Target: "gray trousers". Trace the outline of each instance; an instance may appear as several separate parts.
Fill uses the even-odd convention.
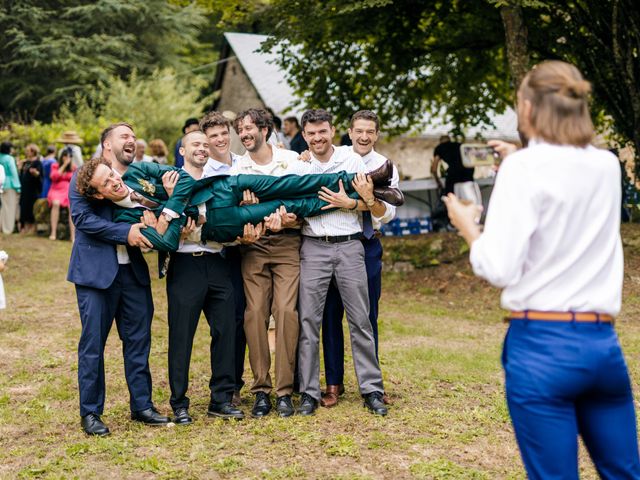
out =
[[[383,384],[381,372],[375,353],[375,346],[372,328],[369,318],[369,305],[367,281],[363,244],[358,240],[333,244],[303,236],[300,258],[299,314],[301,324],[298,348],[300,391],[308,394],[319,401],[321,397],[319,374],[320,369],[319,350],[320,329],[322,324],[324,307],[331,278],[335,276],[336,283],[344,304],[349,327],[353,360],[360,391],[362,395],[378,391],[383,393]]]

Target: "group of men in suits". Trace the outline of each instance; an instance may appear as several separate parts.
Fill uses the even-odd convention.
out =
[[[110,432],[101,419],[105,401],[104,346],[114,319],[121,337],[132,419],[149,425],[190,424],[188,378],[193,339],[201,312],[205,315],[211,331],[211,397],[207,414],[218,417],[241,419],[245,415],[239,407],[246,343],[253,376],[251,417],[267,416],[273,408],[268,333],[270,315],[276,324],[275,408],[279,416],[312,415],[319,405],[334,407],[343,388],[343,358],[342,317],[346,309],[356,374],[365,406],[374,414],[387,415],[386,401],[378,359],[377,308],[380,295],[382,248],[375,228],[394,217],[395,207],[375,197],[373,181],[365,173],[379,168],[386,160],[373,149],[379,133],[379,119],[372,111],[359,111],[352,117],[349,131],[354,147],[336,147],[331,143],[335,135],[331,114],[323,110],[308,110],[302,117],[302,133],[310,148],[307,161],[300,160],[297,153],[278,148],[269,141],[273,131],[273,118],[263,109],[250,109],[239,113],[233,125],[247,151],[241,157],[230,152],[230,122],[218,112],[210,112],[200,121],[200,130],[183,136],[181,150],[185,160],[183,170],[195,179],[244,173],[276,176],[347,171],[358,174],[352,184],[361,199],[351,198],[341,187],[337,192],[323,188],[318,197],[334,209],[317,217],[299,218],[282,208],[270,214],[261,225],[246,224],[238,245],[223,245],[196,235],[202,224],[189,219],[183,229],[178,250],[160,258],[161,275],[166,272],[169,334],[169,379],[173,419],[159,413],[152,403],[149,358],[153,309],[148,268],[139,248],[152,246],[141,232],[148,225],[162,231],[182,213],[177,202],[167,203],[158,218],[146,211],[142,223],[134,225],[113,222],[114,205],[102,194],[128,187],[119,180],[133,160],[136,140],[132,127],[125,123],[111,125],[101,135],[102,155],[113,167],[89,178],[79,193],[75,174],[69,191],[72,219],[78,231],[71,255],[68,279],[75,284],[82,326],[78,367],[81,425],[87,434],[105,435]],[[323,394],[319,380],[319,334],[322,325],[327,387]],[[162,179],[162,186],[170,196],[183,172],[168,172]],[[300,403],[295,409],[292,400],[296,375],[299,379]],[[244,191],[243,203],[249,204],[261,201],[250,191]],[[390,186],[397,187],[398,175],[395,166]],[[196,205],[204,217],[205,203]],[[141,182],[142,188],[157,188]]]

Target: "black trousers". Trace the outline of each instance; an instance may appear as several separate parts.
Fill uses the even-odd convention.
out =
[[[190,254],[174,253],[171,258],[167,275],[168,316],[169,330],[169,381],[171,392],[170,404],[174,410],[181,407],[189,408],[189,399],[186,395],[188,387],[189,370],[193,341],[200,315],[203,311],[209,325],[211,338],[210,353],[212,375],[210,381],[211,401],[215,403],[225,403],[231,400],[235,384],[235,343],[236,334],[235,303],[228,262],[220,254],[196,256]]]
[[[229,264],[232,284],[234,289],[235,307],[236,330],[235,361],[235,390],[240,391],[244,385],[243,377],[246,348],[246,339],[244,329],[244,319],[246,303],[241,267],[241,254],[239,245],[230,247],[225,247],[225,257]]]

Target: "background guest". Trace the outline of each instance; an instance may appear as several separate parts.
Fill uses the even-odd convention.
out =
[[[74,131],[67,131],[62,134],[62,136],[55,141],[64,144],[64,148],[70,148],[72,152],[72,162],[75,167],[78,168],[84,164],[83,158],[82,151],[80,146],[83,142],[82,138]]]
[[[55,156],[56,152],[56,147],[50,144],[47,148],[45,157],[42,158],[43,183],[40,198],[47,198],[48,193],[51,183],[50,177],[51,169],[51,165],[58,163]]]
[[[48,193],[47,198],[51,212],[51,232],[49,238],[51,240],[56,240],[57,228],[59,220],[61,208],[69,208],[68,190],[72,175],[76,168],[72,163],[72,150],[64,148],[61,152],[58,161],[52,165],[50,177],[51,185]],[[74,227],[69,213],[69,225],[71,240],[73,243],[75,234]]]
[[[146,154],[147,142],[143,139],[137,139],[136,142],[135,154],[134,158],[133,163],[140,162],[152,162],[152,157]]]
[[[303,151],[308,150],[308,146],[302,135],[302,134],[298,120],[295,116],[285,117],[283,124],[283,132],[289,139],[289,148],[294,151],[298,153],[302,153]]]
[[[176,167],[181,168],[184,164],[184,157],[180,152],[180,148],[182,145],[182,135],[176,143],[174,151],[174,163]],[[182,129],[183,136],[190,132],[195,131],[199,129],[199,120],[196,118],[190,118],[186,120],[184,125]]]
[[[30,234],[35,232],[35,219],[33,209],[35,202],[38,198],[42,189],[42,164],[40,160],[40,152],[38,146],[34,144],[29,144],[25,149],[25,153],[26,157],[20,168],[20,182],[22,187],[19,204],[20,204],[20,233],[25,234]]]
[[[4,168],[5,174],[5,178],[1,195],[2,205],[0,209],[0,224],[2,228],[2,233],[7,234],[13,233],[15,226],[18,198],[18,196],[21,190],[21,186],[15,158],[11,155],[13,147],[10,142],[2,142],[0,145],[0,165]]]
[[[162,139],[156,138],[149,143],[149,147],[152,155],[152,160],[153,162],[165,165],[168,163],[168,149],[165,143]]]

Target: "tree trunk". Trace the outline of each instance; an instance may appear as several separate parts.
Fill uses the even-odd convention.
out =
[[[634,166],[635,180],[640,177],[640,161],[638,161],[638,155],[640,151],[640,90],[635,75],[634,64],[637,60],[631,35],[624,28],[623,12],[619,0],[613,1],[612,20],[612,43],[613,59],[620,73],[626,87],[632,113],[632,117],[625,120],[632,125],[632,139],[634,150]]]
[[[515,107],[517,100],[517,92],[521,83],[529,69],[529,61],[527,29],[524,23],[522,8],[518,0],[511,0],[509,3],[500,7],[500,12],[504,26],[505,34],[507,56],[510,70],[513,82],[514,92],[513,103]],[[520,139],[523,146],[527,146],[528,140],[518,128]]]
[[[507,57],[511,74],[513,80],[514,92],[516,92],[519,86],[529,69],[528,36],[526,27],[524,23],[522,8],[517,0],[513,0],[506,5],[500,6],[500,12],[504,27],[505,33]],[[516,98],[514,95],[514,105]]]

